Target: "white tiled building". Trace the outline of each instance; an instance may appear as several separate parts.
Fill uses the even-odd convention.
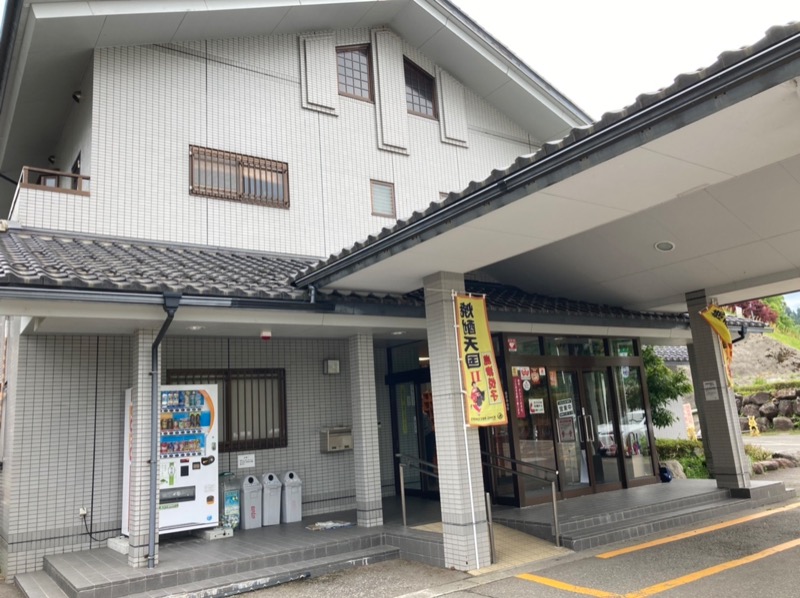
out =
[[[697,401],[718,485],[749,494],[749,478],[724,395],[726,389],[719,343],[697,314],[713,295],[729,301],[791,283],[793,253],[776,273],[765,269],[776,261],[751,259],[746,281],[727,251],[776,252],[772,240],[754,233],[740,198],[750,188],[761,189],[766,214],[786,208],[785,179],[800,152],[791,86],[780,60],[795,68],[796,27],[711,66],[596,124],[447,0],[335,0],[307,3],[284,0],[66,2],[9,0],[0,45],[0,63],[8,65],[0,82],[0,196],[10,218],[0,224],[0,310],[8,316],[0,510],[0,570],[8,577],[41,568],[46,555],[94,548],[120,533],[123,498],[130,501],[128,562],[133,568],[156,564],[158,544],[150,526],[150,456],[153,449],[151,367],[154,351],[160,383],[212,383],[224,389],[220,470],[244,474],[293,469],[301,477],[304,514],[320,514],[355,508],[359,527],[383,524],[382,498],[398,494],[396,453],[431,458],[423,420],[434,414],[438,483],[411,480],[413,492],[441,499],[443,554],[437,564],[467,570],[489,563],[484,489],[497,501],[522,506],[541,502],[551,486],[495,477],[483,488],[480,442],[498,447],[504,457],[548,463],[562,498],[659,482],[651,426],[633,440],[619,435],[629,411],[649,414],[639,343],[693,343],[693,378],[710,390]],[[511,416],[507,428],[465,429],[456,351],[452,290],[486,294]],[[123,399],[129,387],[134,403],[131,490],[122,497]],[[321,452],[319,431],[332,427],[352,428],[353,451]],[[599,447],[580,426],[606,432]],[[238,455],[254,456],[255,467],[238,470]]]

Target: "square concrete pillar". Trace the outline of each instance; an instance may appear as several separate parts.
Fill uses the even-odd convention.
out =
[[[710,303],[704,290],[686,293],[686,297],[692,335],[693,357],[691,364],[695,395],[699,413],[704,413],[703,444],[709,448],[713,461],[713,472],[718,487],[734,490],[750,489],[749,464],[744,452],[741,430],[732,389],[728,386],[721,344],[717,335],[700,313]],[[748,492],[733,493],[739,496],[747,496]]]
[[[369,527],[383,525],[380,467],[380,453],[377,412],[373,340],[370,334],[353,336],[349,340],[350,376],[352,408],[357,515],[358,526]]]
[[[128,564],[133,567],[146,567],[148,558],[150,503],[150,487],[152,426],[151,415],[151,367],[152,345],[158,333],[153,330],[136,330],[134,334],[131,357],[133,425],[129,495],[129,541]],[[158,563],[158,537],[156,534],[156,549],[155,562]],[[157,514],[158,504],[158,494],[155,507]],[[158,519],[156,519],[156,531],[158,528]],[[161,363],[159,358],[159,373]],[[159,467],[156,462],[153,467]]]
[[[696,361],[693,343],[687,343],[687,351],[689,359],[693,387],[696,389],[702,387],[702,380],[699,376],[699,368]],[[707,434],[703,433],[702,440],[707,467],[712,477],[714,477],[713,452],[708,440]],[[705,401],[701,400],[696,391],[695,393],[695,404],[697,408],[700,430],[703,431],[707,428],[705,409]]]
[[[434,414],[436,425],[436,442],[443,531],[445,566],[461,570],[471,570],[490,565],[491,561],[482,472],[478,429],[465,427],[464,400],[460,383],[457,337],[452,290],[464,291],[463,274],[438,273],[424,278],[425,302]]]

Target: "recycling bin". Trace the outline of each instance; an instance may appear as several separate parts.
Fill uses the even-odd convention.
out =
[[[260,528],[262,525],[262,485],[256,476],[248,475],[243,478],[241,488],[241,528],[245,530]]]
[[[231,471],[219,475],[220,479],[219,487],[222,498],[220,501],[220,514],[219,519],[221,527],[235,529],[239,527],[240,519],[240,490],[241,484]]]
[[[287,471],[281,476],[282,486],[282,496],[281,523],[299,522],[302,518],[302,482],[295,472],[291,471]]]
[[[278,475],[268,472],[263,475],[261,479],[263,490],[262,513],[262,522],[263,526],[276,525],[280,523],[281,519],[281,505],[282,483]]]

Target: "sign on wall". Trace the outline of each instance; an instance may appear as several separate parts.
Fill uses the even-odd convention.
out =
[[[505,399],[496,363],[486,312],[485,298],[454,294],[456,322],[458,331],[458,351],[462,374],[462,388],[465,394],[467,426],[493,426],[507,424],[507,417]]]

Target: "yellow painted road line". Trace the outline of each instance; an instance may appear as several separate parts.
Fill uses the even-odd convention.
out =
[[[800,538],[792,541],[784,543],[754,554],[705,569],[634,592],[628,593],[625,598],[642,598],[654,595],[680,586],[685,585],[730,569],[744,565],[773,555],[780,552],[800,546]]]
[[[773,515],[779,513],[794,509],[800,508],[800,502],[789,505],[716,524],[652,541],[596,555],[596,558],[607,559],[669,543],[722,529]]]
[[[569,592],[591,596],[598,598],[619,598],[619,594],[612,593],[601,590],[564,583],[554,579],[542,577],[530,574],[519,574],[517,578],[538,583],[544,585]]]

